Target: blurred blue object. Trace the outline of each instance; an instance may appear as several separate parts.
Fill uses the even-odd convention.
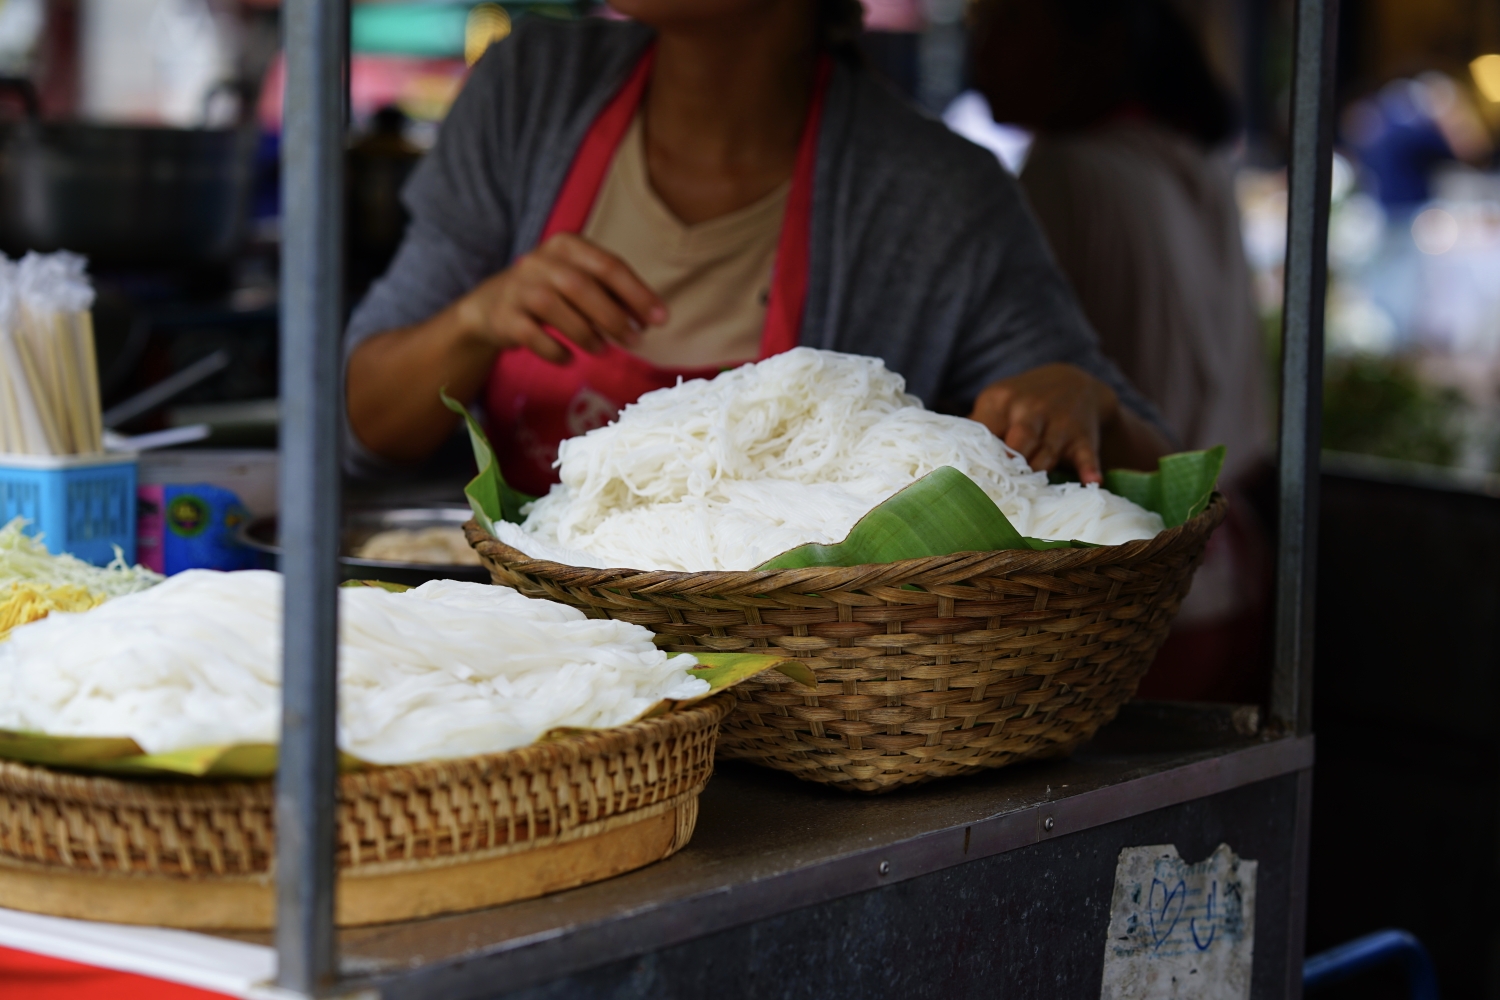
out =
[[[1399,962],[1405,970],[1411,1000],[1440,1000],[1435,971],[1427,951],[1416,937],[1404,930],[1388,929],[1367,935],[1307,958],[1304,964],[1303,990],[1309,992],[1343,981],[1368,970],[1393,962]]]
[[[1386,208],[1415,205],[1430,198],[1429,175],[1434,165],[1454,159],[1454,154],[1431,111],[1424,84],[1414,80],[1397,80],[1387,85],[1375,96],[1356,103],[1345,117],[1344,138],[1357,152],[1362,163],[1373,176],[1378,197]]]
[[[41,535],[49,553],[67,553],[99,567],[110,564],[118,549],[128,565],[136,562],[137,482],[138,460],[135,455],[108,454],[93,456],[56,456],[0,455],[0,527],[17,517],[28,520],[27,535]]]

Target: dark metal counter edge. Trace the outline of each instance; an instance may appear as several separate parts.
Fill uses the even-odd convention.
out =
[[[349,988],[374,988],[384,1000],[443,997],[447,1000],[492,996],[764,918],[950,867],[1312,767],[1315,741],[1309,736],[1275,740],[977,821],[796,868],[767,878],[653,906],[591,926],[575,927],[503,942],[469,956],[347,982]]]

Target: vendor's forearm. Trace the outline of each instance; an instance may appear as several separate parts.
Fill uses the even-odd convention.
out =
[[[1105,468],[1123,468],[1147,471],[1156,469],[1159,459],[1173,450],[1170,442],[1155,426],[1122,405],[1116,417],[1104,426],[1101,433],[1101,457]]]
[[[393,462],[415,462],[430,456],[450,434],[458,418],[442,405],[438,392],[445,387],[450,395],[467,403],[479,392],[493,364],[497,347],[464,326],[457,303],[424,323],[380,334],[360,343],[349,359],[346,388],[348,415],[354,434],[369,450]]]

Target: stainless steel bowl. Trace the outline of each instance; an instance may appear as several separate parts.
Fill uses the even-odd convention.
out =
[[[368,508],[346,511],[343,518],[340,564],[343,579],[371,579],[413,586],[435,579],[451,579],[487,583],[491,581],[488,572],[481,566],[395,562],[360,558],[353,555],[365,542],[381,531],[464,525],[473,515],[467,506],[437,506],[388,508]],[[271,568],[279,568],[280,548],[278,542],[277,518],[273,515],[252,519],[242,528],[240,536],[243,543],[264,554]]]

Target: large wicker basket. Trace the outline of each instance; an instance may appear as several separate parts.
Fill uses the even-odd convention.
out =
[[[719,755],[748,760],[842,788],[870,792],[1069,751],[1088,739],[1132,696],[1162,642],[1201,561],[1208,538],[1225,516],[1226,501],[1216,493],[1205,513],[1150,540],[1099,548],[973,553],[845,568],[699,573],[588,569],[532,559],[469,523],[465,530],[496,583],[652,629],[663,647],[675,651],[749,651],[770,646],[796,655],[818,674],[817,693],[770,671],[734,688],[739,703],[720,733]]]
[[[347,926],[411,919],[529,898],[617,875],[669,856],[687,843],[696,822],[698,796],[711,774],[717,728],[734,703],[728,693],[656,719],[495,755],[346,774],[339,779],[337,920]],[[274,791],[271,782],[169,782],[91,777],[0,761],[0,907],[116,922],[193,928],[266,929],[274,923],[273,842]]]

